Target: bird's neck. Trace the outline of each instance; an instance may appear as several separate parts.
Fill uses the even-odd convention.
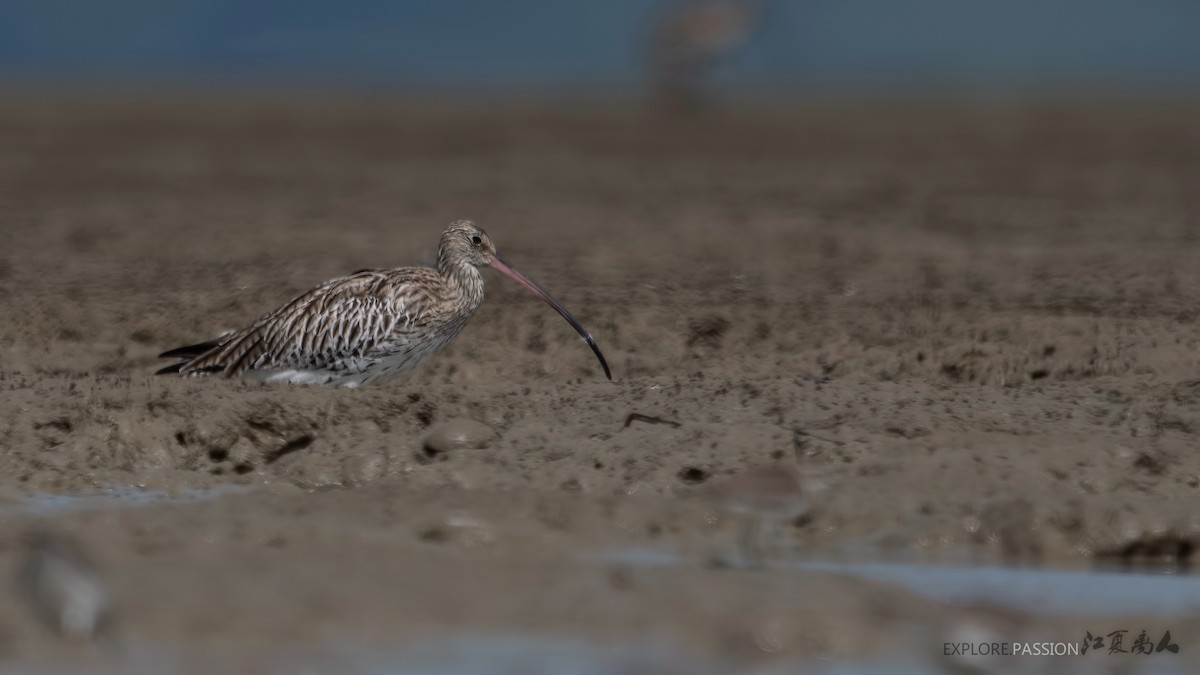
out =
[[[463,261],[454,261],[445,256],[439,256],[438,269],[445,282],[446,288],[466,305],[477,306],[483,301],[483,280],[481,272],[477,267]]]

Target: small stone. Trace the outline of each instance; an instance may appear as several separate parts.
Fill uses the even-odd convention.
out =
[[[361,485],[375,481],[385,474],[387,467],[386,458],[380,453],[352,456],[343,461],[343,469],[345,481],[349,484]]]
[[[341,462],[327,456],[300,453],[299,456],[289,455],[277,465],[282,476],[303,489],[318,489],[332,487],[340,487],[345,485]]]
[[[434,455],[462,449],[486,449],[498,436],[493,428],[481,422],[466,418],[454,418],[440,422],[434,426],[426,437],[423,444],[427,454]]]
[[[454,513],[446,515],[443,519],[420,530],[417,535],[422,541],[439,544],[451,544],[467,547],[478,547],[492,545],[496,539],[496,532],[490,524],[469,514]]]

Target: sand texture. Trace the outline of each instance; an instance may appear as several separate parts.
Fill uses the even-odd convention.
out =
[[[510,104],[427,106],[394,101],[39,100],[10,101],[0,111],[0,413],[0,563],[18,568],[26,530],[40,522],[87,548],[115,597],[120,647],[170,671],[293,672],[277,651],[337,673],[368,654],[467,636],[509,634],[641,647],[614,655],[610,672],[719,672],[818,658],[886,654],[899,640],[917,655],[941,658],[942,628],[927,650],[905,627],[939,624],[942,610],[892,588],[744,565],[744,521],[761,515],[765,558],[1071,566],[1186,565],[1200,533],[1200,275],[1200,110],[1182,105],[1008,108],[885,104],[764,106],[675,120],[627,107],[551,108]],[[158,352],[236,329],[324,280],[360,269],[430,263],[444,225],[464,217],[485,227],[507,259],[558,297],[596,337],[615,373],[611,383],[565,321],[509,280],[487,271],[487,298],[462,336],[419,371],[390,385],[349,390],[154,376]],[[19,508],[27,495],[90,493],[118,486],[183,495],[200,488],[224,491],[212,501],[36,513]],[[17,602],[0,603],[0,656],[12,663],[97,657],[69,652]],[[1170,625],[1180,642],[1200,633],[1194,619]],[[640,564],[658,552],[678,557],[672,565]],[[1078,640],[1079,620],[1049,638]]]

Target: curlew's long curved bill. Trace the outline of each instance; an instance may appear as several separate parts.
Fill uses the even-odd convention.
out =
[[[558,312],[577,332],[588,345],[597,357],[607,378],[612,379],[609,367],[604,357],[590,333],[556,300],[537,284],[513,268],[497,255],[492,255],[490,261],[492,267],[522,285],[539,297]]]

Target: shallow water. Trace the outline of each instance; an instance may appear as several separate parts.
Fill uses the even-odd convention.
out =
[[[599,675],[633,673],[752,673],[756,675],[801,672],[829,675],[845,673],[941,673],[949,664],[930,646],[919,642],[887,654],[888,661],[813,659],[750,663],[709,656],[670,642],[649,640],[633,644],[609,645],[583,636],[544,634],[482,634],[469,631],[432,640],[418,641],[391,648],[358,644],[353,636],[307,646],[282,645],[255,656],[256,673],[333,673],[445,675],[465,672],[495,675],[535,674]],[[1200,581],[1189,576],[993,567],[963,567],[903,563],[785,560],[768,563],[769,570],[821,576],[851,577],[894,586],[938,603],[986,602],[1040,615],[1129,615],[1180,616],[1200,609]],[[37,494],[15,499],[3,508],[5,513],[33,513],[46,516],[87,509],[122,508],[169,503],[194,503],[249,489],[240,485],[187,491],[175,495],[124,487],[80,495]],[[194,655],[188,645],[147,643],[133,640],[89,663],[89,672],[235,672],[241,664],[208,655]],[[652,549],[626,549],[579,557],[580,564],[604,563],[668,569],[696,562],[667,551]],[[1035,672],[1090,672],[1097,659],[1085,660],[1015,660],[1010,663],[1043,666]],[[56,673],[77,672],[70,666],[12,661],[0,664],[0,673]],[[1186,672],[1161,658],[1148,671],[1135,669],[1128,672]],[[736,561],[730,561],[731,575],[754,570]]]
[[[1190,575],[1081,570],[1064,570],[984,566],[933,565],[898,562],[854,562],[823,560],[779,560],[768,563],[769,568],[846,576],[897,586],[929,600],[948,603],[984,602],[1044,616],[1142,614],[1166,617],[1186,615],[1200,611],[1200,579]],[[0,507],[0,517],[18,515],[44,517],[92,510],[206,502],[228,494],[244,493],[254,488],[240,485],[221,485],[209,488],[187,488],[173,493],[122,486],[75,494],[37,493],[13,496]],[[671,567],[689,562],[673,552],[650,549],[628,549],[582,556],[583,561],[615,562],[634,566]],[[724,561],[732,567],[746,567],[744,560]]]
[[[128,673],[257,672],[265,675],[303,673],[310,675],[455,675],[462,672],[483,675],[628,675],[636,673],[663,675],[779,675],[799,673],[822,675],[911,675],[963,672],[944,660],[924,658],[913,649],[889,653],[885,659],[807,659],[749,663],[711,658],[699,658],[682,646],[651,640],[619,647],[568,635],[474,634],[467,632],[440,639],[388,649],[356,644],[354,640],[304,647],[283,647],[273,654],[259,654],[251,670],[227,657],[193,653],[188,647],[130,642],[109,658],[88,662],[88,673]],[[994,669],[1001,664],[989,660],[992,669],[967,672],[1020,672],[1065,674],[1100,672],[1096,658],[1034,659],[1017,657],[1010,660],[1011,669]],[[0,664],[0,675],[17,674],[54,675],[79,672],[78,665],[13,662]],[[1123,673],[1179,673],[1190,672],[1176,663],[1160,659],[1153,663],[1129,663]]]
[[[895,585],[931,600],[956,603],[982,601],[1044,616],[1088,614],[1092,615],[1145,614],[1163,617],[1186,615],[1200,610],[1200,579],[1186,575],[1132,573],[992,567],[967,567],[882,563],[813,562],[795,563],[797,569],[844,575]]]
[[[767,664],[730,661],[660,640],[618,645],[605,644],[584,636],[541,634],[480,634],[469,632],[387,648],[356,644],[354,637],[301,647],[285,644],[256,655],[255,668],[267,673],[334,673],[446,675],[452,673],[601,675],[631,673],[821,673],[939,673],[947,665],[931,646],[916,642],[889,654],[886,662],[864,659],[843,661],[819,659],[786,660]],[[849,577],[892,586],[933,602],[951,604],[985,603],[1025,612],[1038,617],[1071,616],[1185,616],[1200,611],[1200,580],[1188,575],[916,564],[903,562],[859,562],[784,559],[766,563],[771,572],[796,572],[820,583],[822,578]],[[194,504],[253,489],[247,486],[227,485],[213,488],[187,489],[174,493],[121,486],[80,494],[37,493],[10,497],[0,509],[0,516],[27,515],[49,517],[82,511],[173,504]],[[147,643],[134,640],[88,663],[90,672],[193,672],[198,663],[210,671],[236,671],[240,664],[192,654],[189,645]],[[666,550],[633,548],[579,556],[579,564],[603,563],[666,569],[695,564],[694,560]],[[74,673],[73,666],[9,661],[0,665],[0,673]],[[1035,672],[1092,672],[1093,660],[1037,661],[1036,665],[1050,667]],[[734,574],[754,572],[743,560],[724,561]],[[1150,670],[1130,672],[1166,672],[1177,664],[1159,659]],[[1036,664],[1023,658],[1013,664]]]
[[[877,562],[798,561],[778,561],[767,564],[769,568],[849,576],[899,587],[929,600],[950,603],[984,602],[1044,616],[1111,615],[1143,614],[1164,617],[1187,615],[1200,610],[1200,578],[1186,575],[1131,573],[1082,570],[1061,570],[983,566],[974,567]],[[600,555],[599,560],[639,566],[677,566],[686,561],[671,552],[643,549],[631,549]]]
[[[739,673],[761,675],[803,672],[830,675],[845,673],[925,673],[942,671],[916,663],[784,661],[766,667],[711,659],[698,659],[682,647],[653,641],[615,647],[572,636],[513,634],[463,634],[388,650],[346,643],[300,648],[283,648],[273,655],[255,661],[256,672],[276,674],[303,672],[312,675],[455,675],[468,672],[483,675],[626,675],[634,673],[654,673],[658,675],[699,675]],[[106,658],[89,662],[89,673],[237,671],[237,664],[220,657],[190,654],[187,648],[156,644],[128,643]],[[0,675],[23,674],[53,675],[76,672],[75,666],[11,662],[0,665]]]
[[[114,486],[95,491],[66,494],[40,492],[13,496],[0,506],[0,516],[32,516],[45,517],[75,512],[116,508],[154,506],[168,504],[190,504],[213,500],[223,495],[247,492],[252,487],[237,485],[221,485],[209,488],[185,488],[173,493],[142,489],[131,486]]]

